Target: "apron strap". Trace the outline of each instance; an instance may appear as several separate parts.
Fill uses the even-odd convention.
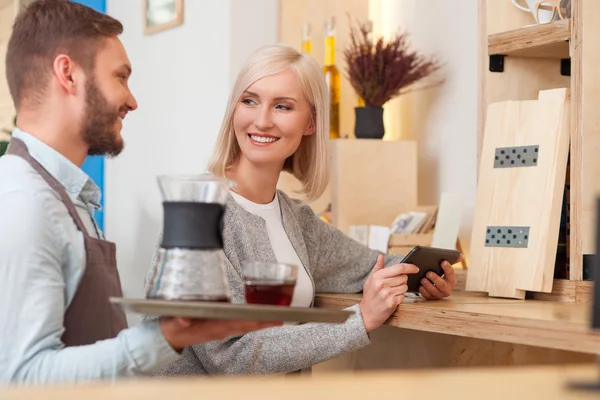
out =
[[[19,139],[12,137],[10,141],[9,145],[5,154],[10,154],[21,157],[30,164],[60,197],[67,209],[69,214],[73,219],[78,228],[84,236],[89,237],[88,233],[70,197],[62,185],[36,160],[30,155],[25,143]]]

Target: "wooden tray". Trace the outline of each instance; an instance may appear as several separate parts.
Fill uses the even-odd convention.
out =
[[[325,309],[247,304],[239,304],[208,302],[200,302],[165,300],[155,300],[139,298],[123,298],[111,297],[110,302],[118,305],[126,311],[141,314],[177,317],[185,317],[203,319],[227,319],[293,322],[304,323],[311,322],[332,323],[343,323],[354,313],[353,311]]]

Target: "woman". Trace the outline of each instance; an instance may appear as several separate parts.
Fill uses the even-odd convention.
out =
[[[348,308],[356,313],[343,324],[319,324],[287,325],[186,349],[183,359],[160,371],[158,375],[285,373],[300,370],[369,345],[369,333],[383,324],[403,300],[406,290],[407,274],[418,272],[414,265],[398,264],[399,259],[381,254],[359,244],[318,218],[306,204],[290,198],[276,188],[281,171],[289,171],[300,180],[308,199],[320,197],[327,184],[328,170],[327,148],[329,124],[327,87],[319,66],[312,58],[284,45],[274,45],[261,48],[252,55],[240,72],[230,98],[209,170],[212,174],[235,181],[236,186],[227,204],[223,232],[227,271],[233,303],[245,303],[241,266],[244,260],[293,263],[300,266],[292,306],[311,307],[316,292],[363,292],[361,304]],[[443,265],[446,276],[423,284],[420,294],[427,299],[447,297],[456,283],[451,265]]]

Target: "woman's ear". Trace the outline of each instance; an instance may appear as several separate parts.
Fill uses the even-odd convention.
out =
[[[313,118],[311,118],[308,125],[306,130],[304,134],[306,136],[312,135],[316,132],[316,128],[315,119]]]

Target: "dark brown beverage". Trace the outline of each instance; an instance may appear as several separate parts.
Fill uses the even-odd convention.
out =
[[[245,281],[245,295],[247,303],[252,304],[265,304],[283,306],[289,306],[291,303],[294,291],[295,283],[276,281],[262,280],[258,281]]]

